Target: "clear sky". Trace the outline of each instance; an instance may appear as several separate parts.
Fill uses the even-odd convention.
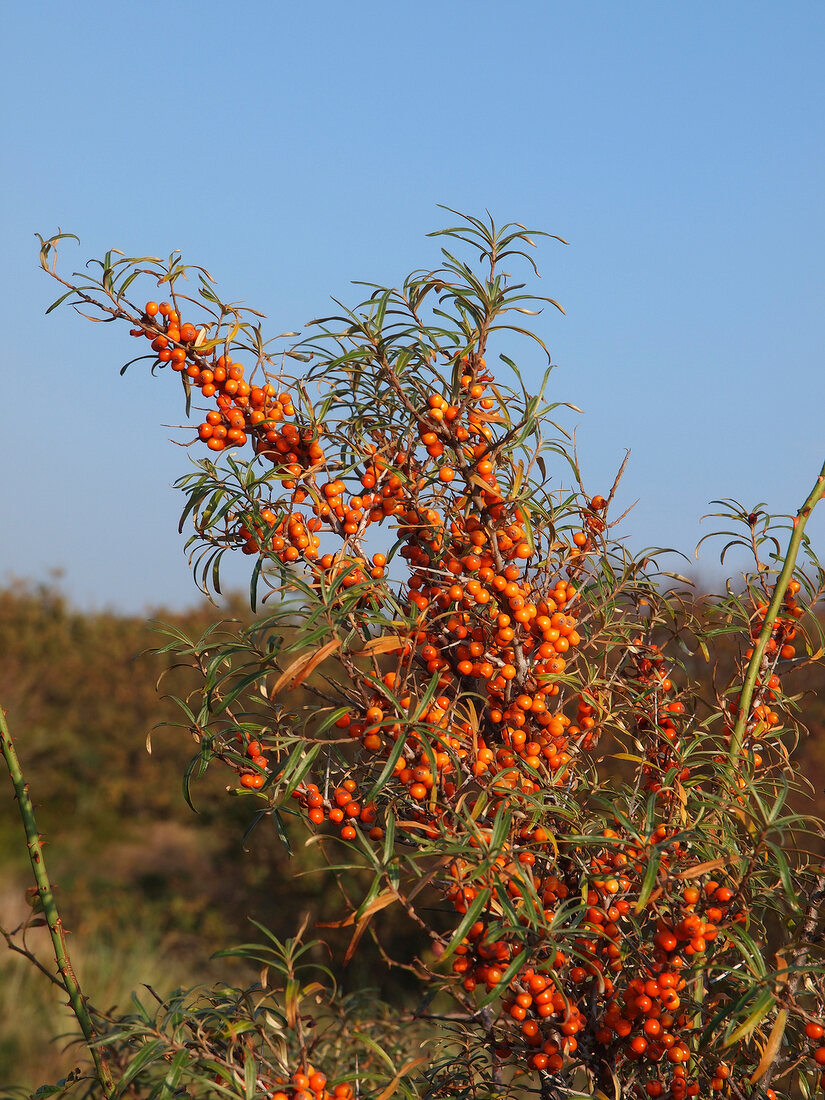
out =
[[[216,274],[225,296],[263,309],[276,335],[326,311],[329,295],[355,299],[350,279],[395,283],[409,270],[437,262],[437,246],[424,235],[445,223],[440,204],[557,233],[571,243],[540,246],[541,291],[561,300],[568,315],[549,311],[539,323],[558,366],[551,392],[586,411],[575,423],[587,487],[604,492],[627,447],[632,451],[620,503],[640,501],[623,525],[633,546],[670,545],[692,555],[710,499],[729,496],[788,512],[801,503],[825,456],[825,312],[825,3],[734,0],[690,3],[446,0],[338,2],[46,3],[35,0],[4,11],[2,266],[2,576],[41,580],[61,568],[66,592],[80,606],[131,610],[191,603],[195,595],[176,528],[181,501],[170,485],[188,466],[187,453],[168,441],[182,414],[170,375],[154,379],[139,365],[120,379],[117,368],[134,352],[125,328],[93,327],[67,310],[43,315],[56,290],[38,269],[34,232],[72,231],[83,242],[63,252],[67,269],[114,246],[132,255],[181,251]],[[825,554],[825,523],[820,516],[811,532]],[[246,559],[229,575],[241,583],[250,565]]]

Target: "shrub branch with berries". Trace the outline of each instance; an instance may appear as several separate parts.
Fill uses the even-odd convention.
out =
[[[312,323],[299,344],[271,351],[255,312],[221,302],[209,273],[180,262],[104,257],[98,278],[64,279],[54,264],[59,237],[42,241],[41,262],[81,313],[126,323],[154,371],[178,374],[200,454],[181,481],[193,568],[201,589],[219,592],[223,555],[237,551],[250,557],[253,624],[240,633],[187,638],[170,630],[167,647],[200,672],[202,693],[179,704],[197,748],[184,787],[211,765],[226,768],[229,789],[258,808],[253,818],[286,834],[303,827],[334,868],[357,868],[364,888],[336,923],[353,926],[350,956],[381,911],[395,905],[427,936],[432,948],[417,959],[393,959],[391,942],[378,944],[389,965],[407,966],[421,982],[423,1008],[406,1016],[374,1004],[341,1006],[325,981],[295,978],[298,943],[268,945],[266,962],[285,982],[259,993],[265,1014],[241,996],[186,1001],[178,1032],[153,1015],[97,1019],[113,1074],[152,1097],[175,1066],[190,1095],[309,1100],[337,1097],[783,1097],[820,1095],[825,1071],[821,824],[792,811],[788,798],[805,783],[794,769],[793,748],[804,731],[804,700],[784,693],[782,676],[823,653],[814,608],[825,581],[804,529],[823,491],[825,470],[796,516],[776,519],[728,500],[721,505],[727,540],[750,550],[754,566],[719,599],[695,600],[654,551],[634,556],[616,533],[616,482],[599,496],[586,493],[561,405],[544,397],[551,361],[532,321],[548,303],[505,272],[520,265],[535,275],[525,228],[463,217],[446,231],[441,267],[413,273],[397,290],[371,286],[363,303]],[[708,697],[686,668],[696,654],[715,665],[714,645],[738,637],[739,657]],[[128,294],[148,279],[167,300],[135,305]],[[522,379],[539,356],[549,369],[535,389]],[[234,1026],[248,1035],[241,1059]]]

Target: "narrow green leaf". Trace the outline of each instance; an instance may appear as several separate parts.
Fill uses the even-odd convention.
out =
[[[742,1022],[727,1035],[722,1045],[726,1049],[742,1039],[750,1035],[770,1011],[776,1000],[773,994],[768,990],[763,990],[757,998],[751,1010]]]
[[[479,892],[470,905],[466,913],[457,927],[441,958],[445,960],[451,957],[491,898],[491,891],[489,887],[484,887]]]
[[[143,1070],[164,1057],[167,1047],[161,1039],[155,1039],[147,1042],[143,1045],[124,1071],[117,1082],[115,1095],[120,1097],[127,1095],[127,1086],[133,1082]]]
[[[661,860],[661,853],[658,846],[651,849],[647,860],[649,860],[638,898],[634,906],[634,912],[638,914],[642,912],[648,901],[655,885],[657,878]]]
[[[403,730],[395,743],[379,776],[374,782],[367,793],[364,800],[367,803],[373,801],[376,796],[382,789],[394,771],[396,763],[403,752],[406,743],[406,739]]]
[[[190,1062],[190,1054],[188,1050],[180,1050],[173,1058],[168,1072],[164,1080],[157,1100],[172,1100],[183,1075],[184,1070]]]
[[[256,1062],[256,1056],[251,1052],[246,1052],[244,1060],[244,1094],[245,1100],[254,1100],[256,1092],[257,1075]]]

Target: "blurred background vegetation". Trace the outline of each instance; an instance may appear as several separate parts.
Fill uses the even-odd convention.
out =
[[[305,846],[306,833],[284,820],[294,854],[291,859],[270,818],[266,818],[243,840],[260,801],[226,794],[231,774],[218,765],[192,784],[195,815],[182,796],[182,775],[197,746],[185,727],[167,726],[153,731],[151,756],[146,749],[147,733],[160,723],[179,723],[181,712],[158,692],[158,678],[175,660],[147,652],[167,642],[145,619],[106,612],[85,613],[73,609],[55,586],[14,586],[0,590],[0,697],[33,798],[50,872],[69,937],[69,945],[84,990],[98,1008],[128,1007],[131,992],[145,983],[163,993],[202,982],[255,980],[233,960],[209,961],[213,950],[261,938],[247,918],[252,917],[282,937],[295,936],[305,915],[310,919],[306,937],[322,936],[340,961],[353,930],[315,929],[314,923],[344,917],[346,910],[340,892],[353,883],[310,872],[325,866],[319,845]],[[65,1075],[77,1063],[77,1052],[49,1038],[75,1032],[58,990],[22,958],[0,943],[0,1095],[11,1086],[32,1087]],[[20,820],[10,782],[0,786],[0,925],[9,930],[20,924],[28,910],[26,890],[33,882]],[[413,980],[404,970],[388,969],[367,937],[341,979],[344,989],[372,987],[394,1002],[411,992]],[[219,612],[209,604],[184,614],[158,611],[156,617],[196,638],[216,619],[250,619],[241,599],[231,600]],[[428,948],[408,920],[395,912],[376,917],[377,930],[391,933],[395,959],[408,959]],[[197,685],[191,669],[168,670],[159,691],[183,697]],[[30,945],[51,966],[50,946],[42,928],[29,935]],[[336,840],[326,850],[334,859]]]
[[[308,873],[323,866],[319,845],[304,845],[304,834],[295,829],[291,859],[268,817],[242,842],[258,801],[227,795],[229,773],[216,766],[194,785],[195,815],[181,796],[181,777],[196,747],[173,704],[159,695],[156,684],[165,669],[162,692],[182,697],[196,685],[192,673],[148,652],[165,642],[143,618],[72,609],[57,586],[16,584],[0,590],[0,695],[34,799],[51,873],[70,938],[70,946],[83,988],[98,1008],[127,1007],[131,992],[146,983],[167,994],[173,987],[208,981],[250,979],[233,960],[210,961],[211,951],[258,937],[247,918],[253,917],[282,937],[294,935],[305,915],[309,920],[308,936],[322,935],[339,961],[351,931],[313,928],[343,916],[346,908],[332,876]],[[72,1022],[56,990],[31,964],[0,947],[0,1091],[15,1086],[33,1087],[64,1075],[77,1063],[77,1051],[65,1047]],[[787,691],[805,694],[801,708],[810,732],[800,749],[800,765],[814,792],[796,803],[802,813],[821,813],[825,783],[825,669],[804,669],[784,679]],[[11,929],[25,919],[31,873],[10,783],[0,795],[0,924]],[[340,975],[344,988],[373,986],[391,1003],[412,996],[413,980],[404,969],[388,969],[366,936],[351,965]],[[390,909],[375,920],[379,934],[392,944],[393,958],[404,961],[427,951],[427,945],[403,914]],[[154,616],[196,637],[218,617],[249,620],[243,601],[237,597],[220,612],[208,604],[184,614],[157,611]],[[37,929],[29,941],[49,963],[47,938]],[[699,660],[690,671],[710,682],[710,668]],[[146,751],[146,734],[155,726],[151,754]]]

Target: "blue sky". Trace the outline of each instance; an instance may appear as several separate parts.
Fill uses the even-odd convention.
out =
[[[540,246],[541,292],[560,299],[568,314],[547,313],[539,324],[558,366],[551,392],[585,411],[574,419],[586,484],[603,492],[630,447],[621,504],[640,500],[623,525],[632,545],[668,544],[692,555],[711,498],[732,496],[782,512],[796,510],[823,462],[825,191],[825,6],[820,2],[653,3],[457,2],[170,3],[33,3],[5,13],[2,125],[6,166],[2,212],[3,470],[2,578],[43,579],[60,568],[65,590],[78,605],[136,611],[195,599],[177,529],[180,500],[170,483],[187,469],[187,454],[168,442],[182,413],[169,375],[153,379],[138,366],[121,379],[117,369],[133,351],[126,330],[91,326],[66,310],[43,316],[55,290],[38,269],[34,232],[74,231],[83,243],[64,250],[68,270],[113,246],[133,255],[175,250],[215,273],[225,294],[264,310],[276,335],[326,311],[329,295],[354,299],[353,278],[394,284],[409,270],[437,262],[437,246],[424,235],[445,223],[437,203],[558,233],[571,244]],[[811,525],[815,543],[825,553],[825,521]],[[244,559],[229,576],[242,584],[250,563]],[[701,568],[713,573],[713,552],[707,551]]]

